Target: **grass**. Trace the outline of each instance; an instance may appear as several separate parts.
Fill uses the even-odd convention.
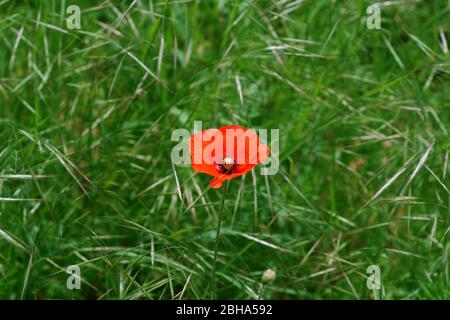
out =
[[[28,1],[0,0],[0,299],[255,299],[262,290],[264,299],[372,299],[377,296],[366,285],[368,266],[380,266],[384,299],[449,299],[450,208],[448,156],[450,147],[449,128],[450,21],[447,1],[390,1],[381,5],[381,30],[367,30],[365,20],[369,1],[306,0],[302,1],[153,1]],[[209,177],[196,173],[188,166],[173,166],[170,160],[172,131],[177,128],[191,129],[198,119],[206,129],[234,123],[253,128],[280,129],[280,171],[274,176],[261,176],[259,170],[231,182],[221,211],[222,190],[207,189]],[[67,30],[65,9],[70,3],[81,6],[81,30]],[[67,290],[67,266],[78,265],[81,271],[81,290]],[[276,279],[262,288],[261,276],[269,267],[276,272]],[[224,213],[215,263],[216,229],[220,213]]]

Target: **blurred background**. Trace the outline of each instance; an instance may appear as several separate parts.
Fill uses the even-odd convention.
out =
[[[36,1],[0,0],[0,299],[448,299],[450,209],[448,155],[450,146],[449,129],[450,18],[448,1],[382,1],[377,8],[367,11],[372,1],[284,0],[234,0]],[[216,228],[224,190],[206,190],[210,177],[196,173],[188,166],[174,166],[170,160],[172,131],[180,127],[192,130],[194,121],[202,121],[204,129],[229,125],[280,130],[280,171],[274,176],[261,176],[258,170],[231,181],[225,198],[215,280],[213,275]],[[67,267],[79,266],[82,288],[69,290]],[[380,269],[381,289],[366,285],[371,279],[370,265]],[[262,284],[261,277],[270,268],[277,274],[274,280]],[[368,28],[368,18],[375,19],[379,12],[380,28]],[[75,11],[66,11],[71,4],[80,7],[79,30]]]

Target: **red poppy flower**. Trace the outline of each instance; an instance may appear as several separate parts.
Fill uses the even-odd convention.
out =
[[[253,131],[240,126],[235,126],[231,125],[215,129],[209,129],[190,136],[190,145],[191,161],[193,169],[198,172],[205,173],[214,177],[209,184],[212,188],[220,188],[225,180],[229,180],[235,178],[244,174],[251,170],[254,166],[261,163],[268,158],[270,151],[266,144],[260,144],[257,134]]]

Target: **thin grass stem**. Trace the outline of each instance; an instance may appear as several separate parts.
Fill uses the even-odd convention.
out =
[[[225,200],[227,195],[229,184],[229,179],[226,183],[222,197],[221,206],[219,212],[215,243],[214,254],[213,273],[212,277],[213,285],[213,299],[217,299],[216,282],[217,258],[218,248],[222,219],[224,208]]]

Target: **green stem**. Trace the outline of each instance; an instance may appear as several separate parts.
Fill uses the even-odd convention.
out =
[[[219,242],[220,234],[222,219],[224,208],[225,200],[229,185],[229,181],[230,180],[226,181],[226,185],[223,192],[221,205],[219,213],[216,235],[214,254],[213,273],[212,277],[213,285],[213,299],[217,299],[216,284],[216,280],[217,258],[218,246]]]
[[[260,291],[259,292],[258,296],[258,300],[263,300],[263,294],[265,287],[264,283],[261,283]]]

